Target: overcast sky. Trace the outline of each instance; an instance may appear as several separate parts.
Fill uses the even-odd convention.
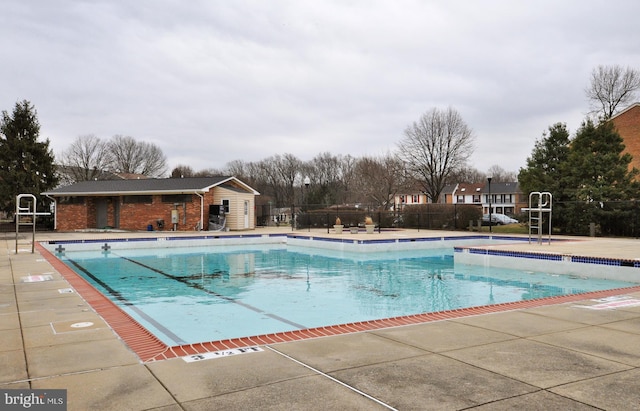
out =
[[[170,168],[185,163],[194,169],[221,168],[231,160],[258,161],[276,154],[290,153],[305,161],[322,152],[376,156],[395,150],[406,127],[432,108],[457,110],[474,133],[476,146],[470,165],[482,171],[496,164],[511,172],[523,167],[536,142],[550,125],[564,121],[573,134],[590,109],[584,93],[592,70],[599,65],[619,65],[640,69],[640,0],[489,1],[359,0],[342,1],[146,0],[125,1],[3,0],[0,12],[0,110],[12,111],[17,101],[28,100],[37,108],[42,138],[49,138],[55,155],[63,151],[79,136],[90,134],[106,139],[118,134],[157,144],[167,156]]]

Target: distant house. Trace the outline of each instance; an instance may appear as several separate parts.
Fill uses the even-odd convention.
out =
[[[448,204],[475,204],[481,204],[481,190],[484,184],[469,184],[461,183],[459,184],[448,184],[443,189],[438,202]],[[395,206],[399,211],[407,205],[414,205],[431,203],[425,193],[418,191],[416,193],[410,194],[396,194],[395,199]]]
[[[612,121],[623,141],[625,146],[624,152],[632,155],[633,159],[630,164],[630,168],[634,167],[640,170],[640,101],[631,105],[617,114],[611,117],[610,121]]]
[[[441,193],[439,203],[452,204],[454,203],[454,198],[456,190],[457,190],[458,184],[446,184]]]
[[[497,213],[501,214],[512,215],[520,213],[522,209],[528,207],[528,197],[522,193],[517,182],[492,182],[490,189],[490,194],[488,184],[484,185],[482,191],[482,202],[483,214],[489,214],[489,204],[491,204],[492,213]]]
[[[523,208],[527,207],[528,199],[521,191],[517,182],[492,182],[491,187],[486,183],[474,183],[472,184],[462,183],[447,187],[449,192],[444,193],[444,202],[452,204],[470,204],[477,205],[482,208],[483,214],[488,214],[490,205],[493,213],[512,215],[520,213]]]
[[[292,211],[291,207],[284,207],[280,208],[272,208],[272,214],[270,214],[270,220],[268,224],[271,225],[290,224],[293,217],[292,215]]]
[[[465,183],[457,184],[452,195],[452,199],[454,204],[473,204],[478,205],[482,204],[482,191],[484,187],[484,184],[480,183],[469,184]]]
[[[209,223],[211,214],[218,218],[220,213],[224,213],[224,229],[235,230],[247,230],[255,228],[255,196],[260,193],[234,177],[222,176],[218,177],[82,181],[65,187],[60,187],[41,194],[53,199],[55,206],[55,229],[59,231],[112,228],[127,230],[176,230],[180,231],[207,230],[215,226]],[[216,223],[215,228],[220,229],[217,218],[213,218]]]
[[[439,203],[450,204],[468,204],[480,206],[484,214],[489,214],[489,188],[487,183],[457,183],[455,184],[449,184],[445,186],[440,197]],[[527,196],[522,193],[517,182],[505,182],[497,183],[495,182],[491,184],[491,203],[492,213],[498,213],[512,215],[520,213],[522,209],[527,207],[528,201]],[[396,202],[396,209],[401,210],[405,205],[424,204],[428,204],[428,200],[425,194],[421,193],[419,194],[398,194],[395,196]]]
[[[394,210],[402,210],[405,206],[410,205],[425,204],[429,202],[426,194],[422,192],[417,191],[409,194],[396,194],[394,197]]]

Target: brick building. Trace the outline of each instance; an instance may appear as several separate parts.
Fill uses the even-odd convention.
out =
[[[640,170],[640,102],[633,104],[611,118],[611,120],[614,124],[625,145],[625,153],[629,153],[634,157],[629,167],[634,167]]]
[[[187,178],[84,181],[49,191],[41,194],[53,198],[55,206],[55,230],[62,231],[113,228],[127,230],[153,230],[166,231],[171,230],[184,231],[217,229],[246,230],[255,228],[255,197],[259,193],[235,177],[201,177]]]

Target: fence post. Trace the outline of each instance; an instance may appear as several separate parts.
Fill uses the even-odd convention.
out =
[[[458,229],[457,224],[458,220],[457,219],[457,204],[458,203],[454,204],[454,230],[456,230]]]
[[[638,238],[638,200],[633,200],[633,234],[632,232],[630,236]]]

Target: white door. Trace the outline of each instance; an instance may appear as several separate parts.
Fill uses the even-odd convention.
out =
[[[247,229],[249,228],[249,202],[250,201],[246,200],[244,202],[244,228]]]

